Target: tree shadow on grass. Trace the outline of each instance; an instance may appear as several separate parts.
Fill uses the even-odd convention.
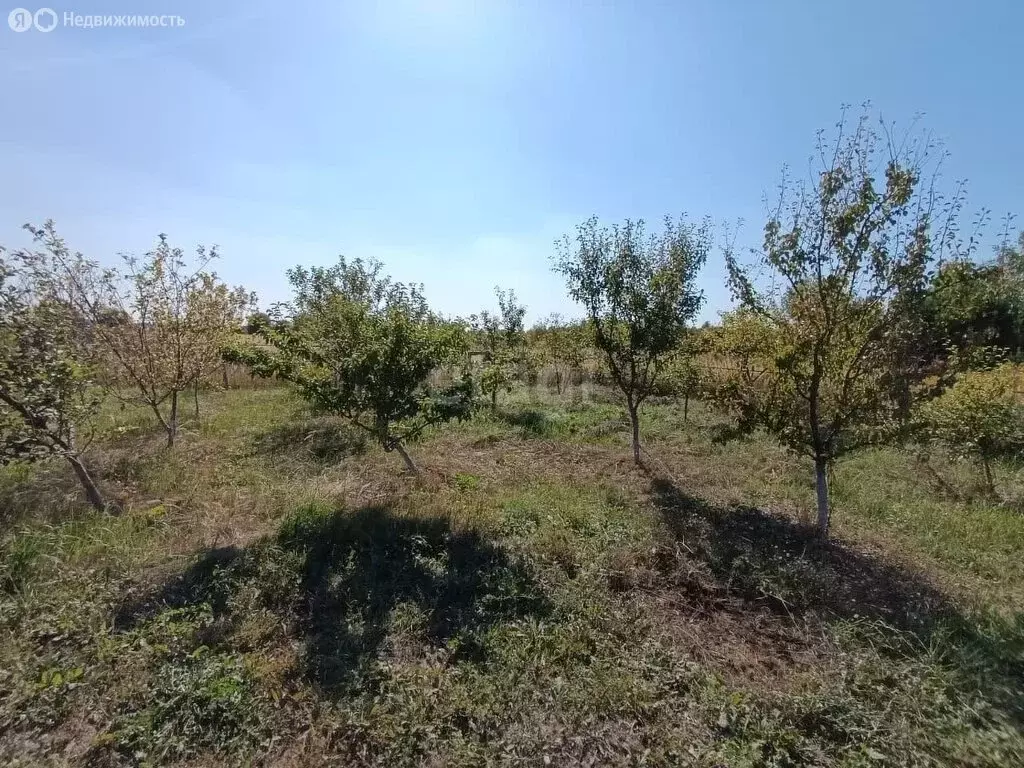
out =
[[[167,609],[209,604],[217,622],[227,627],[221,634],[230,642],[232,631],[254,607],[271,610],[304,645],[303,672],[307,678],[332,695],[343,695],[357,687],[372,663],[394,638],[394,615],[397,607],[414,607],[418,616],[411,631],[420,644],[453,648],[455,660],[482,661],[482,634],[491,626],[529,616],[544,617],[552,607],[524,565],[473,532],[452,530],[447,519],[401,517],[381,507],[369,507],[351,513],[307,510],[286,521],[277,535],[244,548],[228,547],[209,551],[182,575],[140,599],[121,606],[114,625],[122,631],[140,625]],[[255,593],[256,606],[239,602],[239,595]]]
[[[530,408],[520,408],[518,409],[498,409],[495,413],[496,418],[504,423],[517,428],[527,437],[544,437],[550,434],[555,425],[551,418],[544,411]]]
[[[843,619],[868,620],[891,627],[912,640],[909,646],[921,653],[940,653],[944,661],[959,672],[963,684],[982,693],[1019,725],[1024,724],[1024,704],[1018,692],[1024,689],[1024,613],[1008,617],[967,617],[948,597],[914,571],[835,541],[822,542],[814,529],[752,507],[717,507],[686,493],[666,479],[655,479],[650,490],[655,504],[672,535],[709,569],[715,593],[757,608],[765,608],[794,619],[809,619],[828,623]]]
[[[722,445],[748,437],[749,431],[732,423],[718,422],[714,422],[699,429],[705,432],[711,442],[716,445]]]
[[[330,464],[365,451],[367,442],[365,434],[360,430],[344,423],[320,419],[315,419],[304,422],[285,424],[257,435],[254,441],[254,448],[257,453],[273,456],[285,455],[307,457],[317,463]]]

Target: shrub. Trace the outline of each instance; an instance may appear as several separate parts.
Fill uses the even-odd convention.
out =
[[[1007,363],[990,370],[966,372],[944,393],[923,405],[920,411],[921,419],[926,436],[943,444],[956,454],[977,458],[983,469],[988,492],[995,493],[991,465],[994,460],[1024,455],[1024,404],[1021,397],[1021,386],[1024,367]]]

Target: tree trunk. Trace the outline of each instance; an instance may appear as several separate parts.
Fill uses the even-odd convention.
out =
[[[555,373],[556,387],[556,391],[558,395],[562,395],[562,374],[556,371]]]
[[[688,414],[689,394],[688,390],[684,395],[684,413],[683,415],[684,419],[684,423],[688,421]]]
[[[82,485],[89,503],[99,511],[104,511],[107,506],[99,490],[81,459],[77,456],[70,454],[66,454],[66,459],[71,465],[75,473]]]
[[[491,408],[492,412],[496,412],[497,406],[497,387],[491,391]]]
[[[639,423],[638,412],[638,407],[630,400],[627,404],[631,427],[631,436],[634,462],[638,465],[642,465],[640,453]]]
[[[400,442],[396,442],[394,448],[399,453],[403,460],[407,469],[414,475],[419,476],[420,473],[418,468],[404,447]]]
[[[994,498],[997,496],[993,477],[990,462],[987,457],[982,457],[981,459],[986,485],[986,490],[989,497]]]
[[[828,537],[830,519],[829,496],[827,474],[828,462],[826,457],[815,457],[818,532],[823,539]]]
[[[222,367],[222,382],[224,391],[229,389],[228,368],[226,362]]]
[[[171,407],[170,416],[167,425],[167,448],[173,448],[175,441],[178,425],[178,391],[174,390],[171,396]]]
[[[916,456],[917,463],[936,483],[944,493],[954,500],[959,501],[963,500],[961,493],[938,473],[929,461],[928,456],[919,452]]]
[[[194,414],[196,419],[198,420],[200,416],[199,388],[199,383],[198,378],[194,384],[193,395],[194,393]]]

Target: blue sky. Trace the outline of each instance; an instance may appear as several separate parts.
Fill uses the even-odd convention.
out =
[[[0,127],[0,243],[24,245],[20,224],[54,218],[71,245],[104,262],[120,251],[145,252],[162,231],[177,245],[220,244],[219,274],[274,301],[288,296],[283,271],[294,264],[328,263],[339,254],[381,258],[395,278],[423,282],[436,309],[465,314],[493,304],[493,285],[514,288],[529,308],[529,320],[553,311],[575,314],[558,277],[548,270],[553,240],[593,213],[609,221],[679,212],[726,222],[745,219],[739,242],[755,245],[764,219],[762,196],[776,187],[783,164],[804,165],[818,129],[835,123],[841,104],[870,100],[885,118],[905,126],[917,112],[950,150],[945,177],[969,179],[971,206],[1024,214],[1023,61],[1019,51],[1024,2],[889,1],[582,2],[578,0],[333,2],[79,0],[74,6],[52,5],[59,14],[175,13],[187,21],[183,29],[56,29],[51,33],[0,31],[0,78],[5,108]],[[708,319],[730,304],[717,251],[703,274]]]

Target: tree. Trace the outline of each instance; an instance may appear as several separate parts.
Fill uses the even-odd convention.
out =
[[[926,342],[930,359],[945,362],[949,354],[956,353],[961,363],[970,365],[969,360],[980,348],[996,348],[1017,361],[1024,356],[1024,259],[1018,250],[1004,244],[997,251],[996,260],[980,264],[968,258],[958,258],[942,264],[931,281],[925,300]]]
[[[81,347],[77,338],[82,326],[71,308],[53,297],[32,275],[17,254],[10,258],[0,247],[0,464],[16,460],[31,461],[58,455],[71,465],[89,501],[96,509],[103,510],[106,504],[81,455],[89,442],[82,439],[81,432],[95,412],[99,404],[86,364],[79,354]]]
[[[68,248],[50,220],[40,230],[26,226],[44,250],[21,254],[38,279],[48,284],[50,292],[76,310],[88,327],[87,344],[95,363],[106,372],[111,391],[120,398],[144,404],[150,408],[165,431],[168,447],[174,447],[179,425],[179,395],[197,384],[221,364],[221,351],[232,333],[240,326],[253,298],[240,287],[231,289],[206,268],[218,256],[216,248],[197,248],[195,262],[190,268],[180,248],[172,248],[162,234],[155,249],[139,259],[125,255],[122,269],[104,269]]]
[[[784,381],[778,369],[778,362],[782,354],[783,333],[780,327],[750,310],[740,309],[723,315],[721,324],[713,330],[711,338],[711,362],[704,366],[705,392],[714,404],[734,415],[741,430],[747,433],[762,425],[779,435],[790,424],[799,423],[800,402],[785,390]]]
[[[570,296],[582,304],[593,327],[595,345],[603,354],[612,379],[624,396],[630,422],[634,462],[640,465],[639,408],[651,393],[666,357],[679,345],[688,325],[693,321],[704,300],[703,294],[694,284],[710,248],[710,227],[706,219],[700,226],[666,217],[663,232],[647,236],[643,220],[626,222],[605,229],[594,216],[578,227],[574,241],[567,235],[556,244],[555,270],[565,276]]]
[[[919,414],[925,437],[942,443],[955,453],[976,458],[983,469],[988,493],[994,497],[996,493],[991,467],[992,462],[1001,458],[1016,458],[1024,455],[1024,368],[1010,363],[1005,363],[989,370],[964,372],[954,385],[935,398],[923,404]]]
[[[564,387],[568,385],[571,373],[582,368],[585,358],[588,341],[585,325],[580,323],[567,323],[555,312],[532,328],[530,334],[542,364],[550,365],[554,376],[556,391],[560,395]]]
[[[683,397],[683,420],[687,423],[690,399],[696,396],[701,392],[703,385],[702,369],[697,362],[696,358],[701,348],[695,337],[685,341],[676,352],[668,359],[664,376],[667,385],[674,396]]]
[[[480,376],[481,391],[489,398],[492,411],[496,410],[498,391],[510,391],[518,369],[524,363],[525,351],[524,319],[527,308],[517,304],[514,291],[496,287],[495,292],[498,300],[499,312],[495,314],[485,310],[478,315],[471,316],[470,321],[473,334],[480,346],[482,361]]]
[[[269,324],[273,321],[268,313],[263,311],[255,311],[249,314],[242,329],[244,333],[251,335],[258,333],[260,328]]]
[[[288,315],[283,321],[257,326],[265,345],[242,344],[228,354],[232,359],[249,364],[257,375],[275,376],[295,384],[303,397],[321,409],[341,415],[376,439],[386,452],[398,451],[410,473],[419,473],[405,446],[428,426],[469,416],[473,402],[473,385],[468,376],[443,389],[429,386],[430,374],[447,363],[464,357],[467,345],[463,330],[456,324],[445,322],[429,310],[420,286],[392,281],[379,262],[341,259],[332,267],[294,268],[287,273],[295,295],[292,303],[277,310]]]
[[[814,185],[793,185],[784,177],[778,202],[765,225],[763,250],[753,252],[753,262],[741,265],[731,247],[726,255],[731,287],[745,312],[742,322],[756,323],[764,344],[756,376],[749,370],[731,382],[732,400],[750,425],[764,426],[789,447],[814,461],[819,533],[827,537],[830,519],[827,471],[836,458],[868,439],[892,419],[895,407],[893,382],[905,374],[907,351],[918,334],[921,302],[933,253],[954,240],[955,228],[948,222],[934,234],[937,194],[922,178],[935,151],[929,142],[908,138],[897,145],[885,131],[885,140],[872,128],[866,110],[850,132],[844,116],[831,143],[819,132]],[[956,206],[946,209],[951,218]]]

